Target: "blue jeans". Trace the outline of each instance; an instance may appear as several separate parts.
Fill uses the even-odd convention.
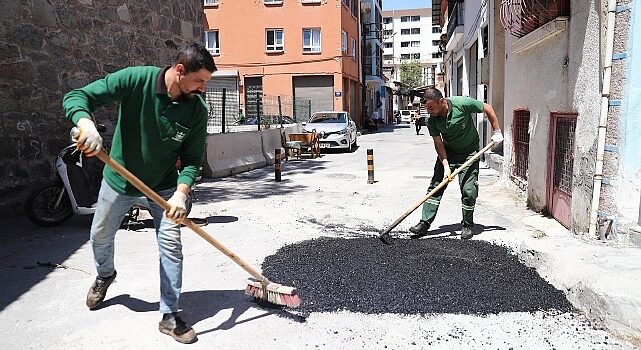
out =
[[[183,259],[180,226],[172,221],[164,217],[164,209],[152,201],[148,201],[144,198],[119,194],[108,185],[103,178],[101,185],[91,229],[90,240],[92,245],[97,272],[100,277],[108,277],[114,274],[114,241],[115,235],[121,224],[124,217],[131,206],[135,204],[145,205],[149,209],[154,221],[160,258],[160,313],[178,312],[179,300],[182,284],[182,265]],[[171,198],[176,188],[157,192],[165,199]]]

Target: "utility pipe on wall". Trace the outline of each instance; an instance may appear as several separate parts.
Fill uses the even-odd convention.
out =
[[[598,213],[603,175],[603,164],[609,104],[610,89],[612,70],[612,62],[614,38],[614,30],[616,11],[616,0],[608,0],[607,24],[606,31],[605,54],[603,68],[603,81],[601,103],[600,116],[598,129],[597,148],[596,162],[594,176],[594,180],[589,229],[589,234],[591,238],[596,236],[598,220]]]

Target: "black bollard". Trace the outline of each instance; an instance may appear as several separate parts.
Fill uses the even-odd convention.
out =
[[[375,182],[374,179],[374,166],[373,153],[373,149],[367,149],[367,158],[368,178],[368,184],[372,184]]]
[[[281,182],[281,150],[282,149],[279,148],[275,149],[275,181],[277,182]]]

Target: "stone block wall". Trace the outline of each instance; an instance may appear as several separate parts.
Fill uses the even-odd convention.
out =
[[[162,0],[0,0],[0,106],[0,207],[9,207],[16,210],[0,210],[0,213],[10,214],[18,211],[30,187],[55,176],[54,157],[68,142],[68,135],[71,123],[64,118],[61,103],[63,95],[67,92],[124,67],[135,65],[149,65],[164,66],[172,63],[178,50],[192,42],[202,42],[203,30],[203,0],[170,1]],[[117,116],[116,105],[96,113],[96,118],[111,130]]]

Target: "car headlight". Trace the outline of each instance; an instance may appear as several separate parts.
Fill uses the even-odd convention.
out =
[[[307,132],[308,131],[304,128],[302,128],[301,131],[303,133]]]
[[[342,135],[344,135],[348,133],[348,129],[346,128],[341,130],[338,132],[338,133]]]

